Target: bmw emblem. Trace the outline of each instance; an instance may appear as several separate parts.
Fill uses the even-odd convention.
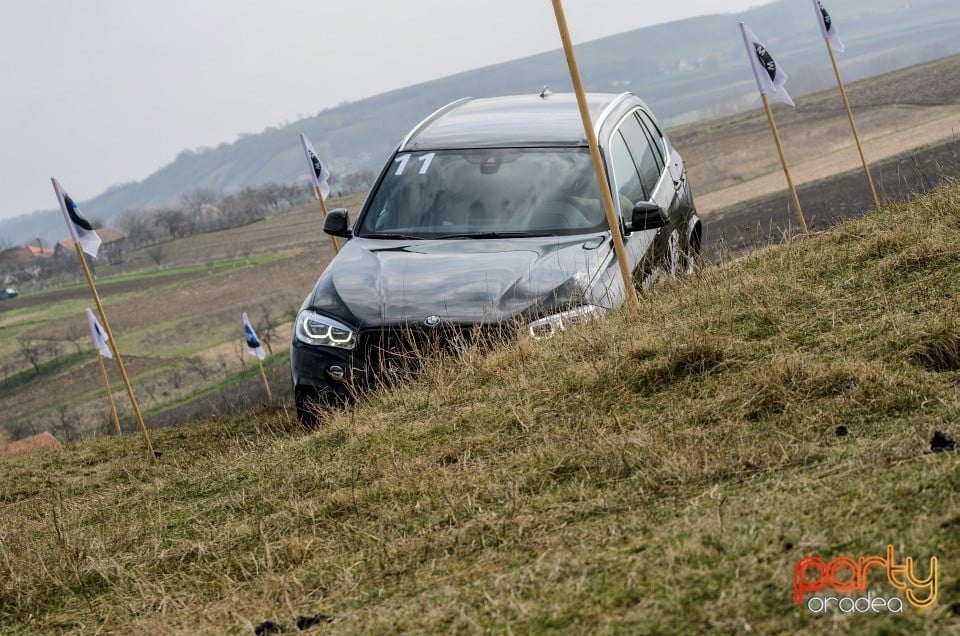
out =
[[[439,316],[434,315],[430,315],[424,320],[424,324],[429,327],[435,327],[439,325],[441,321]]]

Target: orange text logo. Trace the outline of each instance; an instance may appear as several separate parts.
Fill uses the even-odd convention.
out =
[[[833,601],[839,610],[846,612],[878,612],[882,609],[897,612],[902,611],[903,603],[897,596],[887,599],[870,595],[855,599],[846,595],[842,598],[815,596],[820,592],[829,589],[839,593],[863,592],[868,588],[870,570],[883,572],[889,585],[904,594],[908,603],[918,609],[930,608],[936,603],[938,592],[938,557],[930,557],[925,577],[919,575],[913,557],[906,557],[902,564],[897,561],[893,545],[887,545],[885,556],[862,556],[857,559],[844,556],[835,557],[828,562],[816,556],[808,556],[799,560],[794,569],[793,596],[796,604],[803,604],[807,594],[813,594],[808,603],[809,609],[817,613],[825,612]]]

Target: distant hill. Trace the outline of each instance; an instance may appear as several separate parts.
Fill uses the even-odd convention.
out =
[[[302,154],[296,138],[299,131],[305,131],[337,174],[379,167],[390,149],[411,126],[435,109],[459,97],[535,92],[548,83],[555,92],[571,90],[563,54],[558,50],[470,71],[324,110],[317,115],[280,128],[272,127],[214,148],[181,152],[175,160],[140,182],[117,185],[81,205],[87,214],[107,222],[121,211],[171,203],[182,192],[201,186],[228,192],[271,181],[290,182],[305,178]],[[758,100],[736,24],[742,18],[767,42],[791,77],[788,86],[794,96],[828,87],[835,82],[808,2],[780,0],[736,15],[710,15],[637,30],[578,45],[578,57],[588,90],[614,92],[630,90],[645,98],[669,128],[754,107]],[[844,77],[852,80],[959,52],[960,3],[955,0],[850,0],[829,5],[849,52],[842,56]],[[51,241],[63,234],[53,212],[40,212],[0,222],[0,238],[17,243],[41,236]]]

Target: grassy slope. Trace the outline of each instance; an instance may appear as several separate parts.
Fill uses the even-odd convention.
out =
[[[941,632],[960,629],[960,455],[928,452],[934,429],[960,439],[960,315],[959,189],[947,189],[817,237],[772,249],[651,294],[637,316],[620,315],[548,342],[521,342],[485,357],[469,356],[437,368],[409,391],[376,397],[350,411],[332,415],[313,433],[291,432],[289,414],[273,412],[156,431],[155,446],[163,451],[160,468],[150,468],[135,437],[90,440],[33,456],[7,459],[0,475],[0,631],[243,632],[269,618],[292,630],[298,616],[325,614],[340,631],[620,631],[693,633],[703,631],[806,632],[868,630]],[[934,610],[886,616],[814,618],[791,601],[792,569],[799,557],[879,554],[891,542],[901,555],[941,558],[940,602]],[[890,596],[893,590],[876,581],[873,594]]]

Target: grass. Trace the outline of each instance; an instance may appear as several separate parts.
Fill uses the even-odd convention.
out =
[[[329,413],[316,431],[300,431],[283,409],[162,429],[153,434],[162,465],[152,469],[136,436],[88,440],[39,454],[6,459],[0,479],[0,630],[7,632],[248,633],[268,620],[288,630],[314,622],[341,632],[593,632],[604,633],[791,632],[956,633],[960,628],[960,456],[929,451],[934,431],[960,439],[957,356],[960,279],[960,188],[951,187],[820,235],[777,247],[652,291],[637,315],[622,313],[545,342],[520,341],[482,356],[473,350],[439,362],[407,389],[375,395],[344,411]],[[792,569],[801,556],[881,555],[887,543],[921,563],[940,558],[940,602],[927,612],[907,608],[901,615],[814,615],[792,601]],[[877,579],[870,586],[874,595],[892,596],[894,590]]]

